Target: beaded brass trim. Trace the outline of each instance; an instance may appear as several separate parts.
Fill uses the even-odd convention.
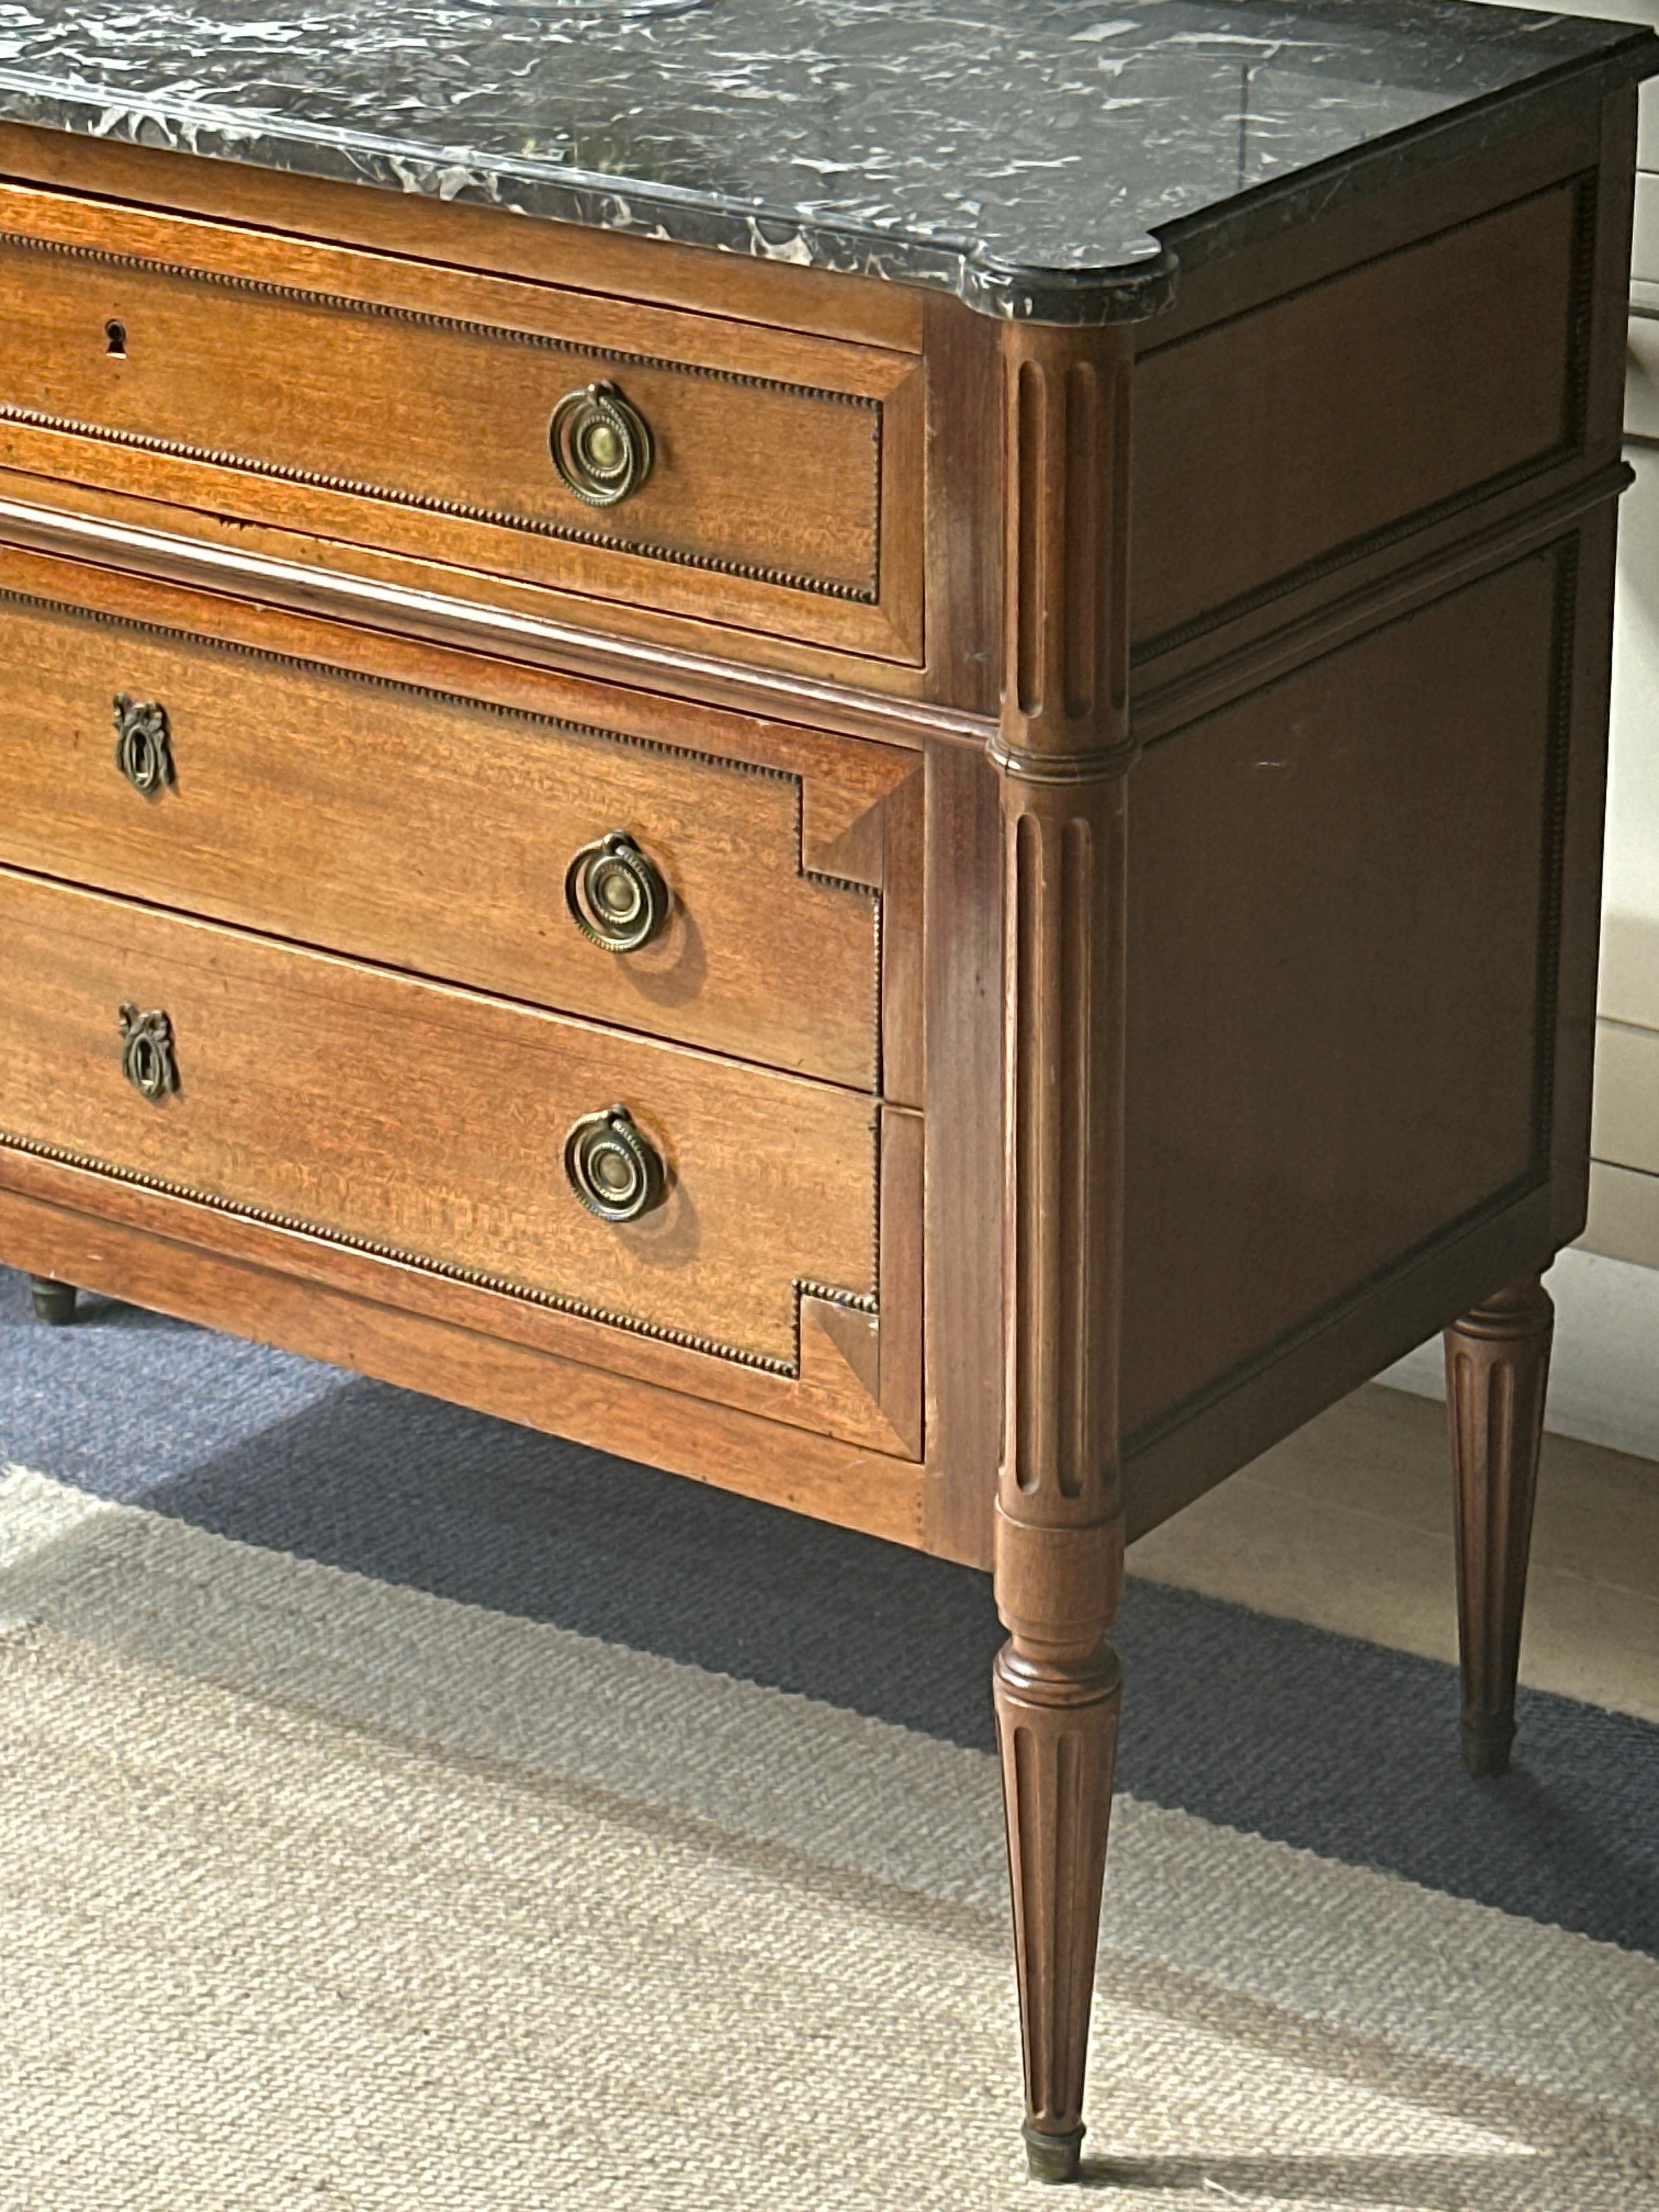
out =
[[[836,582],[798,572],[679,550],[346,477],[12,405],[0,405],[1,420],[359,497],[714,574],[862,605],[879,605],[882,402],[866,394],[847,393],[514,328],[156,259],[0,229],[0,246],[210,285],[258,296],[596,361],[604,361],[869,410],[876,417],[873,460],[874,512],[871,580],[867,586]]]
[[[159,1195],[392,1264],[685,1350],[718,1358],[748,1369],[799,1381],[800,1300],[804,1293],[876,1316],[880,1311],[877,1297],[797,1279],[793,1283],[797,1352],[790,1362],[661,1324],[645,1322],[608,1308],[519,1284],[508,1278],[441,1261],[258,1206],[234,1201],[182,1184],[1,1130],[0,1146],[54,1164],[97,1175]]]
[[[799,772],[740,759],[551,714],[386,677],[130,616],[0,586],[0,605],[10,605],[70,619],[146,635],[446,706],[452,706],[568,734],[622,745],[729,772],[793,785],[795,864],[800,880],[867,899],[872,907],[874,1036],[872,1048],[872,1090],[879,1094],[882,1079],[882,940],[884,903],[881,892],[872,886],[807,866],[805,854],[805,778]]]

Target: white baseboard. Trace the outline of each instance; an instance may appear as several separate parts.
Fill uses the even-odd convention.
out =
[[[1659,1271],[1574,1247],[1561,1254],[1545,1281],[1555,1302],[1557,1315],[1546,1425],[1552,1431],[1659,1462]],[[1437,1336],[1380,1375],[1379,1382],[1421,1395],[1444,1398],[1442,1346]]]

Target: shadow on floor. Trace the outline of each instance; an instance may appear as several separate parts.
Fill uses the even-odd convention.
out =
[[[72,1330],[36,1327],[22,1278],[0,1272],[0,1458],[235,1539],[790,1691],[977,1749],[992,1748],[987,1674],[1000,1635],[986,1577],[401,1391],[94,1298]],[[1173,1589],[1133,1583],[1115,1636],[1128,1672],[1119,1785],[1139,1798],[1659,1955],[1659,1728],[1553,1696],[1525,1694],[1516,1771],[1498,1782],[1470,1782],[1456,1753],[1456,1677],[1446,1666]]]

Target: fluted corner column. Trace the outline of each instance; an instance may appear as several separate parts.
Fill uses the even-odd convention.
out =
[[[1534,1274],[1486,1299],[1444,1332],[1449,1428],[1455,1498],[1456,1580],[1462,1687],[1462,1735],[1465,1759],[1472,1774],[1486,1778],[1506,1771],[1515,1731],[1515,1703],[1528,1553],[1553,1323],[1553,1303]]]
[[[1035,2178],[1066,2181],[1079,2172],[1082,2097],[1120,1700],[1120,1667],[1105,1639],[1121,1592],[1123,1542],[1117,1447],[1124,988],[1126,779],[1133,757],[1127,728],[1127,544],[1129,349],[1121,331],[1009,325],[1004,334],[1006,512],[1004,698],[993,757],[1000,773],[1004,830],[1006,1110],[1004,1437],[995,1527],[995,1594],[1008,1638],[993,1668],[1007,1826],[1026,2085],[1025,2142]]]

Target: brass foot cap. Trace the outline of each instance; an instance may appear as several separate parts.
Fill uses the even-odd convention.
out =
[[[38,1321],[51,1326],[65,1326],[75,1320],[77,1292],[74,1286],[46,1279],[35,1278],[31,1280],[33,1310]]]
[[[1049,2134],[1035,2130],[1028,2122],[1023,2128],[1030,2179],[1045,2183],[1065,2183],[1077,2179],[1080,2163],[1080,2147],[1085,2130],[1082,2125],[1061,2134]]]
[[[1462,1730],[1463,1756],[1469,1773],[1476,1778],[1486,1778],[1502,1775],[1508,1771],[1510,1761],[1510,1751],[1516,1730],[1513,1717],[1506,1717],[1498,1721],[1479,1725],[1464,1722]]]

